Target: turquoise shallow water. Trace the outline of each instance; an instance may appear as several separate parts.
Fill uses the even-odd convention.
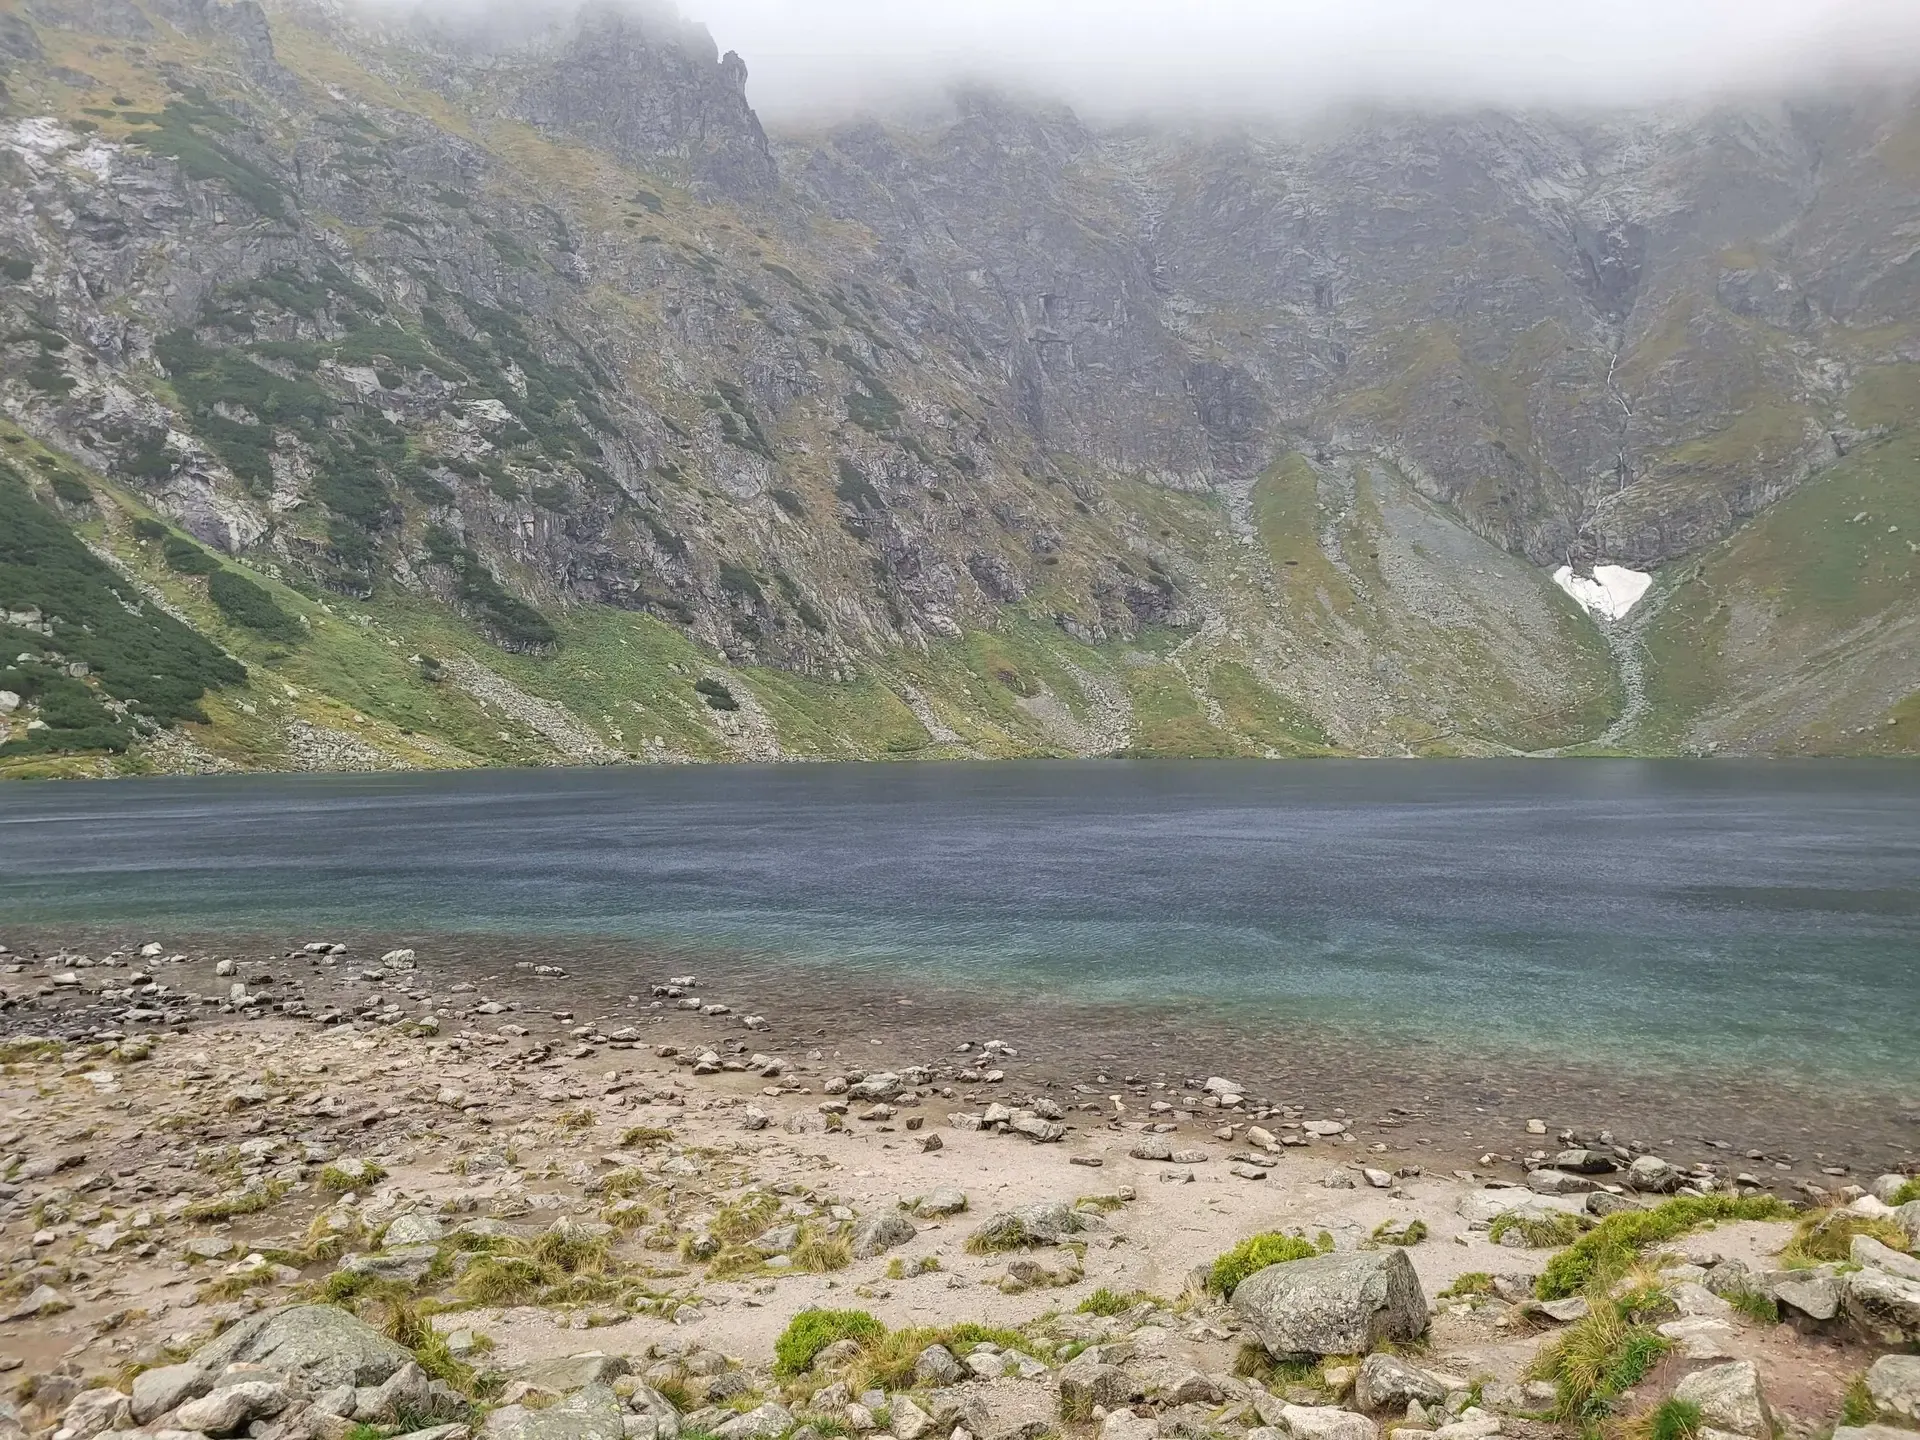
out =
[[[1599,762],[1045,763],[987,766],[799,766],[166,780],[14,786],[0,790],[0,926],[152,926],[204,932],[296,929],[594,936],[731,953],[811,991],[838,978],[1176,1009],[1200,1021],[1258,1027],[1307,1020],[1323,1030],[1640,1065],[1758,1070],[1905,1096],[1920,1088],[1920,765]],[[597,946],[595,964],[618,968],[618,947]]]

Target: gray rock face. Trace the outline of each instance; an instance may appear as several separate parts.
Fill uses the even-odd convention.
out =
[[[623,1440],[625,1427],[624,1412],[617,1396],[605,1385],[591,1384],[544,1409],[530,1409],[517,1405],[504,1406],[489,1413],[479,1434],[486,1440]]]
[[[251,1363],[295,1377],[311,1389],[326,1389],[339,1385],[379,1385],[414,1358],[409,1351],[338,1307],[323,1305],[291,1306],[246,1319],[211,1341],[192,1357],[192,1363],[206,1374],[216,1375],[230,1363]]]
[[[1429,1306],[1405,1251],[1398,1250],[1323,1255],[1268,1267],[1249,1277],[1236,1288],[1230,1302],[1273,1356],[1367,1354],[1381,1340],[1407,1341],[1419,1337],[1428,1326]]]

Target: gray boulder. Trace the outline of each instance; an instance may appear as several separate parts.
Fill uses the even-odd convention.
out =
[[[1366,1355],[1382,1340],[1411,1341],[1425,1332],[1429,1318],[1429,1305],[1405,1250],[1391,1250],[1322,1255],[1266,1267],[1246,1279],[1234,1291],[1231,1303],[1275,1358],[1298,1355]]]
[[[1679,1381],[1672,1398],[1698,1406],[1704,1426],[1735,1435],[1758,1439],[1772,1434],[1771,1414],[1761,1390],[1757,1368],[1751,1361],[1737,1360],[1690,1372]]]
[[[308,1388],[322,1390],[345,1384],[357,1387],[380,1384],[415,1357],[407,1349],[340,1308],[326,1305],[299,1305],[244,1319],[194,1354],[191,1363],[210,1378],[198,1393],[211,1388],[211,1381],[230,1364],[252,1363],[299,1380]]]
[[[1844,1287],[1838,1277],[1824,1269],[1770,1272],[1766,1277],[1766,1292],[1780,1303],[1814,1320],[1824,1321],[1833,1319],[1840,1311],[1844,1296]]]
[[[1282,1429],[1295,1440],[1377,1440],[1378,1432],[1374,1422],[1363,1416],[1332,1406],[1306,1406],[1287,1404],[1281,1410]]]
[[[1062,1418],[1071,1421],[1089,1420],[1096,1405],[1110,1412],[1129,1403],[1140,1390],[1131,1378],[1117,1366],[1099,1361],[1091,1351],[1076,1357],[1059,1371],[1059,1407]]]
[[[1848,1316],[1857,1326],[1883,1345],[1920,1344],[1920,1281],[1873,1268],[1865,1268],[1848,1275],[1844,1282],[1844,1308]]]
[[[1913,1432],[1906,1429],[1882,1424],[1871,1424],[1864,1426],[1840,1426],[1833,1430],[1831,1440],[1912,1440]]]
[[[132,1428],[131,1404],[128,1396],[112,1389],[97,1387],[82,1391],[71,1403],[62,1417],[61,1430],[69,1435],[71,1440],[88,1440],[104,1432]]]
[[[1087,1217],[1062,1200],[1038,1203],[993,1215],[973,1231],[967,1242],[969,1250],[992,1251],[1058,1244],[1066,1237],[1088,1227]]]
[[[895,1210],[863,1216],[855,1223],[851,1235],[851,1253],[857,1259],[871,1258],[915,1238],[917,1231],[911,1219]]]
[[[1664,1159],[1651,1155],[1644,1155],[1636,1158],[1629,1166],[1626,1177],[1627,1184],[1636,1190],[1653,1193],[1669,1193],[1678,1189],[1684,1181],[1684,1173]]]
[[[967,1197],[960,1188],[950,1185],[940,1185],[915,1200],[910,1207],[913,1213],[923,1218],[940,1218],[964,1212],[967,1207]]]
[[[716,1426],[713,1434],[723,1440],[773,1440],[794,1427],[794,1417],[785,1407],[775,1402],[769,1402]]]
[[[1360,1366],[1354,1388],[1354,1401],[1360,1410],[1372,1413],[1389,1411],[1404,1413],[1410,1402],[1417,1401],[1426,1406],[1445,1402],[1446,1388],[1425,1372],[1397,1357],[1383,1353],[1375,1353],[1367,1356]]]
[[[613,1380],[632,1372],[627,1357],[595,1351],[529,1362],[512,1370],[510,1378],[558,1393],[567,1393],[591,1384],[611,1384]]]
[[[609,1386],[592,1383],[545,1409],[530,1409],[517,1405],[504,1406],[489,1413],[480,1431],[482,1440],[624,1440],[625,1420],[620,1401]]]
[[[946,1347],[935,1344],[923,1350],[915,1361],[914,1384],[916,1388],[928,1389],[955,1385],[965,1377],[958,1361]]]
[[[1892,1217],[1906,1232],[1911,1242],[1920,1246],[1920,1199],[1901,1205],[1895,1209]]]
[[[255,1420],[270,1418],[286,1408],[291,1398],[286,1386],[276,1380],[252,1379],[219,1387],[204,1396],[182,1404],[175,1413],[172,1428],[212,1436],[227,1436],[243,1430]]]
[[[1878,1411],[1899,1415],[1911,1421],[1920,1421],[1920,1355],[1889,1355],[1878,1357],[1867,1373],[1866,1383],[1869,1394]]]
[[[1854,1235],[1850,1242],[1850,1259],[1853,1264],[1877,1269],[1912,1280],[1920,1280],[1920,1259],[1895,1250],[1868,1235]]]
[[[192,1398],[206,1393],[211,1387],[213,1375],[195,1363],[182,1363],[143,1371],[133,1380],[131,1408],[135,1424],[143,1425]]]

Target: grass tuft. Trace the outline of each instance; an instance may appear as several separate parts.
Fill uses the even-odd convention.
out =
[[[1597,1298],[1586,1317],[1572,1325],[1537,1355],[1530,1374],[1556,1383],[1558,1417],[1570,1423],[1589,1423],[1606,1417],[1621,1394],[1641,1380],[1671,1345],[1650,1326],[1639,1322],[1627,1305]]]
[[[618,1148],[625,1150],[640,1149],[649,1149],[655,1146],[672,1143],[674,1138],[670,1129],[652,1126],[634,1126],[624,1131],[620,1138]]]
[[[1630,1269],[1640,1251],[1650,1245],[1672,1240],[1705,1223],[1735,1220],[1775,1220],[1790,1217],[1794,1211],[1775,1196],[1740,1197],[1721,1196],[1675,1197],[1649,1210],[1623,1211],[1607,1217],[1550,1261],[1535,1288],[1540,1299],[1567,1298],[1581,1293],[1597,1282],[1604,1285]]]
[[[1496,1244],[1502,1244],[1508,1235],[1517,1234],[1526,1248],[1558,1248],[1570,1245],[1580,1237],[1585,1227],[1579,1216],[1561,1211],[1528,1213],[1513,1211],[1496,1216],[1489,1226],[1489,1238]]]
[[[1206,1283],[1207,1290],[1224,1298],[1231,1297],[1235,1289],[1249,1276],[1272,1265],[1300,1260],[1322,1253],[1322,1247],[1301,1237],[1280,1232],[1268,1232],[1251,1237],[1216,1259],[1209,1272]]]
[[[1794,1235],[1782,1252],[1782,1263],[1789,1268],[1804,1268],[1828,1262],[1845,1261],[1850,1258],[1852,1241],[1855,1236],[1866,1236],[1903,1253],[1909,1251],[1911,1243],[1903,1227],[1892,1218],[1863,1216],[1839,1206],[1806,1217],[1797,1225]]]
[[[887,1335],[884,1325],[868,1312],[859,1310],[813,1310],[801,1310],[790,1321],[775,1343],[775,1371],[778,1376],[791,1377],[808,1371],[819,1352],[843,1339],[851,1339],[864,1346]]]

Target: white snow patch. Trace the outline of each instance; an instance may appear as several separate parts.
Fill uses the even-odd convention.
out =
[[[1609,620],[1617,620],[1625,616],[1650,588],[1653,578],[1651,574],[1613,565],[1596,565],[1590,577],[1577,575],[1570,566],[1564,565],[1553,572],[1553,581],[1590,613]]]

